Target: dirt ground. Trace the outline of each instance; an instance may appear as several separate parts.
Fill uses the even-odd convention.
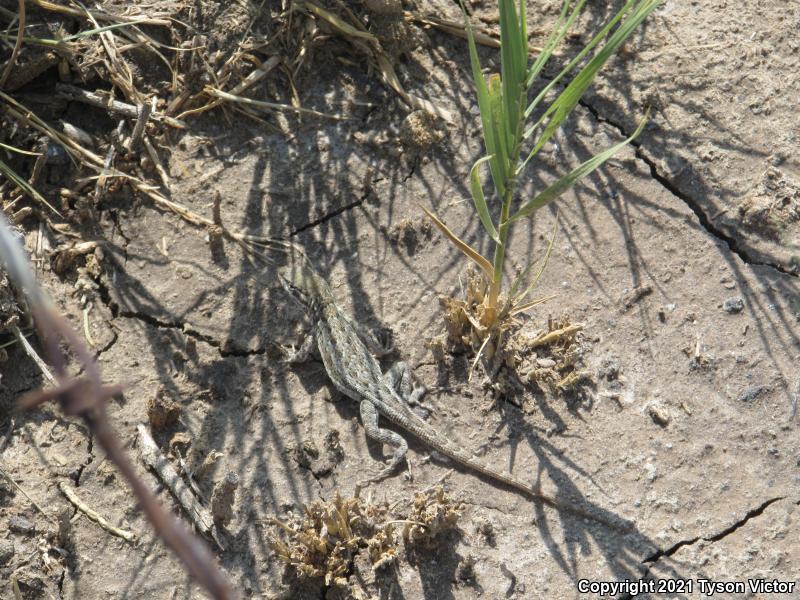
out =
[[[240,478],[231,519],[215,554],[244,598],[599,598],[578,583],[652,579],[665,588],[635,598],[703,598],[702,581],[739,582],[760,578],[795,583],[794,593],[717,593],[723,598],[800,598],[800,452],[796,406],[800,385],[800,168],[796,100],[800,95],[800,3],[665,1],[608,67],[525,178],[528,193],[631,133],[647,105],[653,106],[649,124],[635,143],[513,234],[511,269],[543,254],[557,218],[557,241],[536,293],[557,296],[533,311],[523,330],[533,336],[555,318],[583,324],[577,368],[583,383],[566,391],[469,375],[470,355],[436,350],[444,328],[438,294],[461,295],[466,263],[426,220],[419,206],[432,207],[464,240],[489,249],[469,199],[468,170],[483,151],[465,39],[401,19],[388,1],[347,4],[384,42],[405,91],[452,112],[451,124],[409,107],[351,43],[321,26],[291,79],[279,68],[243,95],[289,105],[295,92],[302,107],[347,118],[338,120],[284,111],[261,111],[256,120],[227,105],[185,118],[187,129],[161,128],[156,141],[173,200],[207,218],[218,194],[222,224],[253,235],[287,238],[303,247],[345,308],[367,327],[391,329],[396,350],[383,366],[403,358],[431,391],[424,400],[432,424],[492,464],[563,499],[635,523],[627,535],[549,508],[458,469],[412,440],[407,471],[360,491],[366,502],[387,507],[384,520],[409,520],[415,494],[439,483],[461,510],[457,523],[426,545],[398,544],[395,560],[373,569],[362,546],[339,582],[301,581],[269,545],[275,518],[286,523],[315,501],[352,497],[357,482],[376,471],[389,452],[366,440],[356,405],[333,389],[319,360],[287,366],[281,349],[297,343],[310,324],[277,283],[272,269],[255,270],[236,244],[209,242],[208,233],[121,184],[92,199],[93,184],[71,199],[63,197],[64,219],[83,239],[100,241],[98,251],[55,269],[57,250],[72,241],[30,215],[21,224],[42,282],[80,333],[86,321],[104,378],[127,386],[109,405],[110,417],[145,479],[168,507],[179,510],[162,483],[138,460],[137,425],[148,422],[148,403],[176,404],[179,418],[153,433],[162,450],[194,472],[216,457],[196,480],[203,497],[230,472]],[[23,415],[12,410],[14,400],[45,383],[38,368],[18,346],[9,346],[0,371],[0,466],[16,485],[0,476],[0,596],[13,599],[12,574],[25,598],[185,600],[204,597],[153,533],[129,490],[80,422],[63,417],[54,405]],[[171,27],[142,26],[195,90],[184,55],[203,56],[220,66],[247,39],[251,56],[297,58],[279,3],[135,3],[104,6],[111,12],[174,18]],[[118,121],[104,109],[68,100],[47,106],[59,77],[54,66],[11,94],[53,123],[63,120],[92,134],[103,152]],[[170,72],[153,52],[126,52],[138,90],[170,102]],[[577,25],[562,58],[576,51],[622,2],[592,2]],[[136,534],[130,544],[85,518],[58,490],[63,481],[110,523]],[[49,200],[87,174],[68,164],[47,169],[39,187]],[[533,0],[527,4],[533,44],[540,43],[561,2]],[[458,21],[456,2],[404,2],[404,9]],[[471,3],[472,21],[496,32],[496,3]],[[483,66],[499,68],[497,49],[481,47]],[[107,87],[101,77],[72,83],[89,91]],[[227,90],[255,66],[244,60]],[[30,5],[29,22],[53,16]],[[85,19],[60,15],[59,20],[86,29]],[[62,518],[72,521],[67,534],[55,535]],[[311,18],[297,13],[292,33]],[[142,167],[154,186],[161,182],[154,170]],[[632,598],[618,590],[606,597]]]

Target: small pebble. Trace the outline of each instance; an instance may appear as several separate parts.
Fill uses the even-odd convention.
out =
[[[761,394],[767,390],[766,386],[760,385],[756,385],[750,387],[745,390],[739,395],[738,400],[742,402],[751,402],[761,395]]]
[[[737,297],[735,298],[731,298],[725,301],[723,307],[726,312],[730,314],[734,314],[739,313],[744,309],[744,303],[743,298]]]
[[[661,427],[666,427],[669,423],[671,419],[669,414],[663,406],[655,402],[648,407],[648,414],[655,424]]]

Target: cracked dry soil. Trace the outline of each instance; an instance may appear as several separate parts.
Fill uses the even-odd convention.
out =
[[[470,210],[467,172],[482,150],[464,40],[408,24],[412,43],[395,65],[407,91],[444,105],[457,117],[423,144],[402,134],[411,110],[358,61],[342,62],[343,42],[322,37],[294,82],[304,107],[349,115],[344,122],[269,113],[264,124],[221,109],[190,120],[188,129],[158,140],[171,180],[171,198],[206,216],[218,192],[224,224],[253,234],[290,238],[304,247],[341,302],[361,323],[393,330],[397,355],[415,365],[415,376],[433,391],[425,399],[434,426],[482,454],[483,459],[570,502],[605,510],[636,523],[627,536],[560,514],[458,469],[445,480],[447,493],[465,506],[458,531],[443,537],[434,551],[400,559],[373,577],[350,577],[348,594],[355,598],[594,598],[578,591],[578,581],[775,579],[799,583],[800,447],[794,410],[798,387],[800,166],[796,154],[800,8],[788,2],[778,15],[756,0],[688,4],[667,0],[606,70],[526,178],[526,194],[631,132],[648,102],[655,109],[641,138],[559,201],[516,230],[510,252],[516,269],[543,253],[557,217],[558,241],[538,288],[541,295],[558,294],[525,324],[533,333],[561,315],[584,324],[582,368],[591,384],[582,394],[549,394],[527,386],[514,396],[467,378],[469,356],[434,357],[425,345],[443,330],[437,293],[458,293],[464,263],[425,222],[417,204],[432,206],[459,236],[485,249],[479,223]],[[355,406],[332,391],[320,362],[284,366],[280,346],[296,343],[308,323],[267,272],[255,273],[236,246],[213,252],[200,231],[124,189],[105,195],[92,221],[78,226],[87,239],[103,240],[91,284],[75,294],[76,273],[55,274],[45,260],[40,278],[78,329],[82,327],[81,293],[93,301],[88,324],[105,378],[128,385],[109,408],[114,425],[135,455],[134,434],[156,396],[177,405],[180,416],[154,436],[164,450],[196,470],[212,455],[218,458],[197,481],[207,497],[214,482],[235,471],[240,483],[220,562],[245,597],[346,598],[324,586],[290,587],[281,563],[267,545],[268,518],[283,518],[315,500],[350,495],[363,474],[377,469],[385,451],[366,441]],[[34,364],[13,347],[1,369],[0,466],[30,497],[0,478],[0,590],[10,598],[9,575],[19,578],[25,598],[204,598],[154,536],[121,479],[93,446],[86,429],[49,406],[34,414],[12,414],[9,403],[42,383]],[[174,5],[162,9],[194,25],[219,24],[204,31],[211,47],[228,53],[253,17],[255,31],[268,32],[281,9],[276,5]],[[451,466],[412,441],[409,470],[364,491],[401,508]],[[66,481],[97,513],[138,536],[135,544],[113,537],[76,512],[57,488]],[[66,103],[59,116],[102,138],[113,126],[102,110]],[[559,2],[529,2],[530,31],[545,30]],[[279,74],[254,93],[270,101],[291,102],[286,78]],[[166,76],[139,55],[138,85],[155,93]],[[575,31],[592,32],[608,15],[607,3],[591,3]],[[406,3],[405,8],[459,19],[455,3]],[[473,18],[495,28],[493,2],[471,4]],[[701,598],[696,582],[692,593],[639,594],[636,598]],[[58,519],[71,521],[60,552],[53,549]],[[338,437],[341,454],[324,466],[326,441]],[[175,504],[141,463],[139,469],[169,507]],[[497,70],[497,50],[481,48],[484,65]],[[716,598],[800,597],[733,593]],[[67,182],[48,180],[51,192]]]

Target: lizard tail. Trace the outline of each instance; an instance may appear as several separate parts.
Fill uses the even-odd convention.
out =
[[[569,512],[576,516],[589,519],[602,524],[611,529],[622,532],[629,532],[633,530],[633,524],[613,515],[600,515],[556,498],[541,491],[538,487],[529,485],[509,474],[496,470],[470,455],[443,436],[437,434],[429,436],[418,432],[414,432],[436,450],[467,468],[490,479],[498,481],[532,499],[537,500],[561,512]],[[426,429],[433,429],[426,423],[422,426]]]

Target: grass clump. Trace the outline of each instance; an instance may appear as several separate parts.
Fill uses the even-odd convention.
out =
[[[508,287],[504,285],[504,269],[508,239],[513,225],[559,197],[579,180],[600,166],[639,134],[645,123],[644,119],[629,138],[589,159],[530,199],[522,201],[517,198],[517,189],[527,165],[548,142],[572,111],[608,59],[616,53],[642,21],[660,4],[660,0],[629,0],[574,58],[530,101],[531,90],[554,52],[567,35],[585,2],[565,0],[552,32],[538,56],[529,65],[525,0],[499,0],[501,47],[501,72],[484,77],[477,51],[475,37],[468,20],[466,25],[472,73],[476,88],[486,155],[476,161],[470,172],[470,190],[475,210],[486,233],[493,242],[493,257],[485,256],[458,237],[431,211],[424,209],[433,222],[478,269],[467,281],[468,297],[465,301],[450,299],[444,301],[449,329],[460,320],[470,331],[463,341],[478,349],[478,355],[493,356],[517,314],[528,310],[544,300],[527,300],[541,273],[528,280],[533,264],[529,264]],[[490,209],[480,171],[486,164],[489,168],[492,195],[500,205]],[[545,107],[555,86],[572,76],[571,82]],[[542,268],[552,249],[551,241]]]

